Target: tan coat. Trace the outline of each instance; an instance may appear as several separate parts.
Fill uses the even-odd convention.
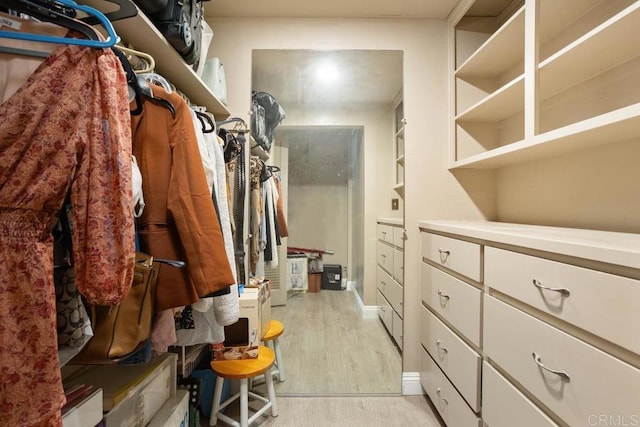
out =
[[[133,152],[137,159],[143,178],[143,189],[145,204],[144,213],[137,223],[141,250],[155,257],[186,262],[186,268],[181,269],[165,265],[161,266],[157,288],[157,311],[190,304],[235,282],[226,255],[221,229],[207,185],[191,117],[187,105],[181,97],[174,93],[170,95],[160,88],[153,87],[154,95],[169,100],[177,110],[175,119],[168,108],[149,101],[144,101],[144,112],[139,116],[132,116]]]

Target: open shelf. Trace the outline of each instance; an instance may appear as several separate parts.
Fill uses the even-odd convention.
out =
[[[395,185],[394,185],[393,189],[398,193],[401,195],[404,195],[404,182],[400,183],[399,183]]]
[[[456,121],[499,121],[514,114],[519,111],[522,111],[524,103],[524,75],[521,75],[469,108],[464,112],[456,117]]]
[[[524,40],[525,30],[524,7],[522,7],[499,29],[483,44],[455,71],[455,76],[459,78],[482,77],[497,76],[523,60],[524,54]]]
[[[615,66],[637,57],[640,53],[640,39],[637,35],[640,24],[640,3],[637,2],[614,16],[575,41],[540,63],[541,99],[547,99],[555,94],[598,75]],[[619,40],[625,40],[621,44]]]
[[[563,154],[596,146],[640,137],[640,103],[633,105],[538,135],[530,141],[520,141],[454,162],[451,169],[473,168],[478,169],[491,169]]]
[[[230,116],[230,112],[224,104],[218,99],[193,70],[181,57],[142,11],[138,9],[138,14],[134,17],[113,22],[117,34],[124,42],[131,43],[133,47],[150,55],[156,60],[156,71],[170,81],[181,91],[186,94],[193,103],[204,107],[215,116],[216,120],[221,120]],[[82,2],[106,11],[104,0],[91,0]],[[201,54],[206,55],[206,51]]]

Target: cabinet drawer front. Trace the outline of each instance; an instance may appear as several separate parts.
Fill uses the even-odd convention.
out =
[[[389,225],[381,224],[377,224],[377,239],[381,241],[384,241],[388,243],[393,244],[394,241],[393,236],[393,227]]]
[[[640,296],[640,281],[536,257],[490,247],[485,247],[485,283],[491,287],[586,330],[637,353],[640,353],[640,333],[628,325],[640,325],[640,311],[637,306]],[[559,291],[541,289],[534,284],[534,279],[537,285],[559,289]],[[563,295],[564,289],[570,294]]]
[[[472,342],[480,347],[481,314],[481,304],[482,292],[478,289],[457,279],[450,275],[430,265],[422,263],[422,301],[445,319]]]
[[[388,285],[384,294],[391,306],[401,317],[403,312],[403,288],[396,282],[393,279]]]
[[[394,267],[393,275],[396,281],[401,284],[403,283],[404,265],[404,253],[396,248],[394,251],[394,256],[393,269]]]
[[[403,332],[403,322],[402,317],[401,319],[395,311],[393,314],[392,335],[398,347],[402,350],[403,346],[402,344]]]
[[[452,331],[426,308],[421,306],[421,343],[428,351],[433,359],[447,376],[474,411],[478,412],[480,408],[480,380],[481,356],[465,343]]]
[[[404,229],[400,227],[393,227],[393,244],[397,247],[403,249],[404,247]]]
[[[377,270],[377,288],[382,294],[386,294],[388,289],[393,281],[392,277],[378,265],[376,268]]]
[[[392,331],[393,309],[382,294],[378,290],[377,295],[377,300],[378,314],[388,331]]]
[[[473,412],[465,402],[428,354],[424,349],[420,349],[421,366],[420,373],[420,380],[423,388],[447,426],[456,427],[480,427],[481,421]]]
[[[480,281],[481,253],[480,245],[473,243],[429,233],[422,233],[422,256],[432,261],[438,265],[442,265],[475,281]]]
[[[518,420],[518,427],[558,427],[555,423],[490,365],[485,362],[482,369],[482,408],[483,422],[489,427],[512,427],[514,424],[514,420]]]
[[[484,306],[484,350],[486,354],[569,425],[587,425],[595,414],[613,414],[627,419],[638,416],[640,389],[640,370],[617,359],[529,315],[487,295]],[[560,371],[552,374],[548,369]],[[536,362],[534,355],[540,356]],[[565,373],[568,377],[562,378]]]
[[[393,274],[393,248],[381,242],[377,242],[377,262],[388,274]]]

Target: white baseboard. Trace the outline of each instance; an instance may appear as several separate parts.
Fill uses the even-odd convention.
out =
[[[402,377],[402,395],[421,395],[425,394],[422,388],[420,381],[420,372],[403,372]]]
[[[358,308],[362,314],[362,319],[373,319],[377,318],[378,314],[378,306],[365,306],[358,292],[354,288],[353,292],[356,298],[356,302]]]

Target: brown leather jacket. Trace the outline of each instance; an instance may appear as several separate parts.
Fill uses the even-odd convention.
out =
[[[186,261],[186,267],[181,269],[167,265],[161,265],[157,285],[157,310],[188,305],[207,295],[231,285],[234,281],[226,254],[220,224],[207,185],[191,117],[185,101],[175,93],[170,94],[158,87],[153,87],[154,96],[171,101],[176,111],[175,119],[167,107],[145,100],[142,115],[132,117],[133,152],[136,157],[142,174],[145,209],[138,221],[138,230],[141,251],[163,259]]]

